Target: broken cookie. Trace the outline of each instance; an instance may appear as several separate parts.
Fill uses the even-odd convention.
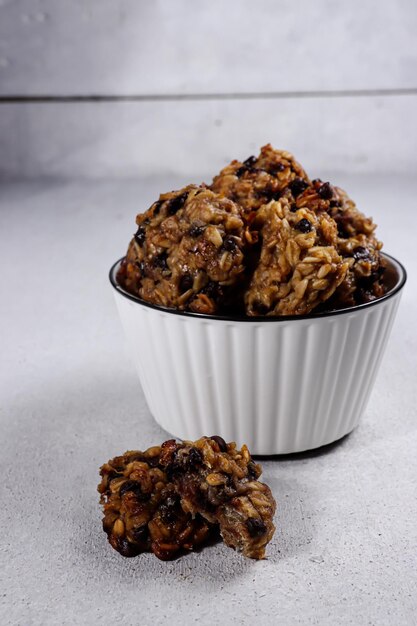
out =
[[[272,520],[275,512],[276,504],[269,487],[257,480],[262,472],[260,466],[253,461],[245,444],[239,451],[234,443],[227,443],[220,437],[215,437],[204,437],[194,442],[178,443],[174,440],[166,441],[161,448],[161,464],[165,469],[180,496],[183,509],[193,515],[201,515],[210,523],[219,525],[220,533],[225,543],[251,558],[260,559],[264,557],[266,544],[271,540],[275,530]]]
[[[128,558],[150,550],[160,559],[167,560],[206,544],[215,537],[219,530],[226,544],[250,558],[259,559],[264,557],[266,544],[271,540],[275,529],[273,522],[276,504],[268,486],[258,481],[262,469],[252,459],[246,445],[239,451],[234,443],[226,443],[220,436],[202,438],[195,442],[178,442],[171,440],[142,452],[130,451],[105,463],[100,470],[102,479],[98,487],[104,511],[103,527],[113,548]]]

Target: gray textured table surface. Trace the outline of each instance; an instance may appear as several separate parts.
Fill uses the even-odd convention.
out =
[[[102,531],[96,488],[99,464],[125,449],[144,448],[162,440],[166,434],[153,422],[128,357],[107,277],[108,266],[125,251],[136,211],[147,206],[160,190],[176,186],[174,181],[6,184],[0,190],[1,274],[1,338],[0,480],[0,623],[28,625],[67,624],[299,624],[416,624],[417,602],[417,419],[416,415],[417,331],[417,246],[415,242],[415,215],[416,181],[338,177],[340,182],[377,221],[386,251],[401,259],[409,271],[409,279],[371,401],[359,427],[340,443],[318,452],[264,461],[264,476],[278,500],[277,531],[264,562],[246,560],[220,544],[166,564],[147,554],[127,561],[110,548]]]

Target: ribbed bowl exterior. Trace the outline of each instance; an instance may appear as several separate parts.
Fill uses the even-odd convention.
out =
[[[248,322],[183,316],[142,305],[115,291],[116,301],[129,346],[150,411],[158,423],[167,431],[178,438],[195,440],[203,435],[219,434],[228,441],[247,444],[252,453],[260,455],[291,453],[315,448],[334,441],[349,433],[357,424],[367,403],[398,306],[401,291],[371,306],[334,315],[291,320]]]

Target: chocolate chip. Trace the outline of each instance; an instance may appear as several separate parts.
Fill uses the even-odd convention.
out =
[[[276,201],[280,199],[282,195],[282,192],[280,191],[273,191],[268,194],[268,200],[274,200]]]
[[[140,271],[140,272],[143,277],[146,276],[146,265],[144,261],[138,261],[140,262],[136,262],[136,265]]]
[[[248,474],[248,478],[252,480],[256,480],[259,476],[259,471],[257,468],[256,464],[255,464],[252,459],[248,464],[247,468]]]
[[[153,214],[154,216],[158,215],[163,204],[163,201],[159,200],[160,201],[155,202],[153,206]]]
[[[243,162],[246,167],[252,168],[255,164],[257,160],[255,156],[253,156],[253,155],[249,157]]]
[[[209,281],[201,291],[201,293],[203,293],[210,297],[210,298],[215,299],[223,296],[223,292],[221,288],[221,287],[218,283],[213,281]]]
[[[159,268],[163,270],[166,270],[170,268],[168,268],[167,259],[167,253],[163,252],[158,255],[154,257],[152,263],[155,268]]]
[[[147,525],[144,525],[130,531],[130,533],[132,537],[136,542],[141,543],[146,543],[149,537]]]
[[[329,200],[334,197],[333,196],[333,190],[331,184],[328,182],[326,182],[321,185],[317,191],[318,195],[323,199],[325,200]]]
[[[138,555],[138,549],[125,538],[119,537],[117,540],[117,545],[116,549],[122,556],[127,557],[133,557]]]
[[[221,452],[227,452],[227,445],[225,441],[222,437],[215,435],[216,436],[211,436],[210,438],[217,443]]]
[[[109,482],[115,478],[121,478],[121,474],[114,470],[110,470],[107,475],[108,479]]]
[[[266,533],[267,528],[264,522],[259,518],[248,518],[246,521],[246,525],[248,530],[251,537],[260,537]]]
[[[313,226],[309,220],[305,218],[303,218],[295,225],[295,229],[296,229],[303,233],[307,233],[312,231],[313,230]]]
[[[188,454],[186,462],[187,468],[188,469],[194,469],[198,466],[202,464],[203,460],[203,455],[201,451],[197,448],[193,447],[191,447]]]
[[[196,225],[198,224],[193,224],[190,228],[188,232],[188,234],[192,237],[197,237],[201,235],[204,232],[205,228],[204,226]]]
[[[336,208],[341,207],[341,202],[336,200],[331,200],[329,206],[332,208]]]
[[[256,301],[258,300],[254,301],[252,307],[255,312],[261,315],[266,315],[269,309],[268,308],[265,304],[260,301]]]
[[[145,229],[141,224],[134,236],[135,240],[138,244],[141,248],[146,238],[146,231]]]
[[[182,275],[179,282],[179,286],[180,290],[182,293],[187,291],[192,288],[194,280],[192,275],[190,274],[185,274],[183,275]]]
[[[363,260],[370,260],[370,251],[366,248],[362,246],[358,246],[353,250],[353,254],[352,255],[354,259],[358,261]]]
[[[338,234],[339,237],[345,239],[349,238],[349,232],[346,230],[345,225],[345,224],[342,220],[341,222],[337,222],[337,226]]]
[[[228,251],[232,251],[234,250],[238,247],[237,244],[236,239],[232,236],[228,236],[224,239],[223,243],[223,247]]]
[[[298,197],[298,196],[306,190],[308,186],[308,183],[304,180],[303,179],[298,177],[291,181],[288,186],[290,189],[294,198]]]
[[[181,448],[178,449],[172,454],[170,462],[165,466],[167,474],[170,477],[186,472],[193,471],[203,463],[203,454],[198,448],[192,447],[184,453]]]
[[[122,497],[129,492],[133,492],[138,500],[145,501],[149,500],[149,495],[142,492],[141,486],[139,482],[134,480],[128,480],[122,484],[119,490],[119,496]]]
[[[174,521],[178,516],[178,509],[180,502],[180,497],[176,494],[172,494],[167,497],[164,501],[159,508],[159,512],[161,517],[164,522],[169,523]]]
[[[269,169],[269,173],[273,175],[277,173],[277,172],[281,172],[285,170],[285,167],[283,163],[276,163],[272,165],[271,165]]]
[[[245,166],[241,166],[243,167],[237,168],[239,169],[234,172],[236,173],[234,173],[237,178],[239,178],[248,170]]]
[[[180,209],[181,209],[189,193],[185,192],[175,197],[175,198],[169,201],[167,213],[170,215],[174,215]]]

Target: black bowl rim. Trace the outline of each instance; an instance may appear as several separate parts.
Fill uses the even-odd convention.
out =
[[[401,291],[405,284],[407,279],[407,273],[402,263],[389,254],[381,251],[381,255],[397,265],[399,276],[398,281],[392,289],[381,297],[369,302],[354,306],[335,310],[303,315],[251,317],[245,316],[210,315],[179,310],[165,307],[146,302],[124,290],[116,281],[116,269],[124,258],[123,256],[115,262],[111,267],[109,274],[109,279],[114,289],[121,295],[137,304],[165,313],[178,316],[196,318],[209,321],[214,320],[233,322],[255,323],[272,322],[280,322],[296,320],[319,319],[341,315],[366,309],[377,305],[389,299]]]

